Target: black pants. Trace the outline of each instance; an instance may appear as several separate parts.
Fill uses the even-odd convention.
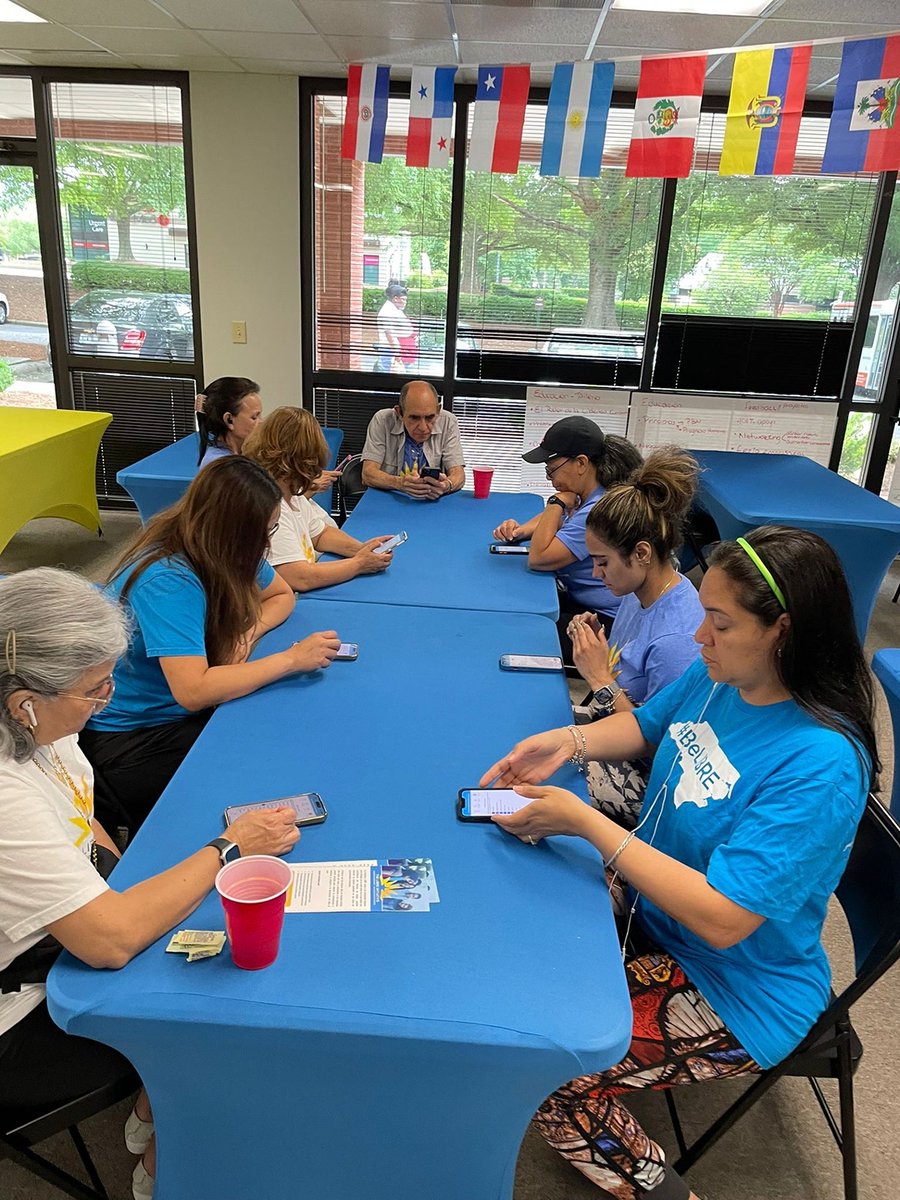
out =
[[[45,1000],[0,1037],[0,1122],[29,1111],[47,1111],[132,1073],[133,1069],[126,1059],[115,1050],[101,1043],[68,1034],[55,1025],[49,1015]]]
[[[79,745],[95,770],[95,809],[97,818],[112,836],[124,826],[130,839],[144,821],[208,721],[213,709],[180,720],[161,725],[117,732],[84,729],[79,736]]]

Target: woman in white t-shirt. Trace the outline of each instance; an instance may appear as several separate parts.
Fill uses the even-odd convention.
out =
[[[280,407],[267,416],[243,445],[243,454],[257,462],[276,480],[283,497],[277,526],[270,534],[268,561],[297,593],[338,584],[362,574],[376,573],[387,569],[393,557],[390,551],[378,555],[374,550],[391,535],[385,535],[361,542],[326,522],[323,509],[305,495],[328,461],[329,451],[320,426],[310,411],[296,407]],[[334,561],[321,562],[317,559],[322,552],[337,556]]]
[[[0,1111],[8,1096],[18,1108],[53,1108],[131,1072],[128,1063],[110,1047],[64,1033],[50,1020],[45,999],[45,976],[61,946],[92,967],[116,969],[184,920],[208,893],[222,864],[220,846],[209,844],[171,869],[118,893],[99,872],[119,856],[114,844],[94,816],[92,767],[78,747],[78,734],[90,716],[108,703],[113,691],[112,669],[127,645],[126,621],[121,608],[76,574],[43,567],[0,580]],[[245,854],[284,854],[298,840],[293,811],[281,809],[245,815],[229,827],[229,839]],[[126,1145],[141,1156],[132,1186],[137,1200],[151,1196],[155,1163],[152,1117],[143,1091],[126,1126]]]
[[[408,365],[414,364],[418,355],[415,331],[411,321],[405,311],[408,299],[408,289],[400,283],[391,282],[385,290],[386,299],[377,315],[379,357],[378,370],[394,373],[406,373]]]

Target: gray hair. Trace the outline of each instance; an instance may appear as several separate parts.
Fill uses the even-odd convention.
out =
[[[128,624],[120,607],[106,598],[95,586],[72,572],[50,568],[34,568],[0,579],[0,757],[25,763],[33,754],[36,747],[32,733],[12,717],[7,704],[12,693],[24,689],[49,697],[70,689],[86,671],[123,654],[128,644]]]
[[[408,391],[414,386],[423,385],[430,389],[437,404],[438,408],[442,408],[442,400],[435,387],[429,381],[418,379],[414,379],[406,382],[402,387],[399,394],[398,403],[401,412],[405,412],[405,402]]]

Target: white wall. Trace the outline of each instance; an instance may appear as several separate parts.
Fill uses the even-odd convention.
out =
[[[190,92],[203,360],[206,382],[220,375],[245,375],[260,382],[265,409],[301,402],[300,327],[299,150],[299,80],[294,76],[193,72],[190,78]],[[231,327],[233,321],[247,322],[247,345],[232,344]]]

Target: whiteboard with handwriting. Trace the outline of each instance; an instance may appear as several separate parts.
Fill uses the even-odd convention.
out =
[[[687,448],[732,450],[748,453],[782,453],[800,455],[827,466],[830,458],[837,416],[837,404],[811,401],[633,392],[628,437],[645,453],[658,445],[673,444]]]
[[[585,416],[595,421],[604,432],[626,436],[628,421],[630,392],[624,390],[530,386],[526,390],[526,409],[522,452],[530,450],[540,443],[546,430],[557,421],[569,416]],[[544,463],[534,464],[522,463],[521,490],[536,492],[546,497],[553,493],[553,485],[545,478]]]

